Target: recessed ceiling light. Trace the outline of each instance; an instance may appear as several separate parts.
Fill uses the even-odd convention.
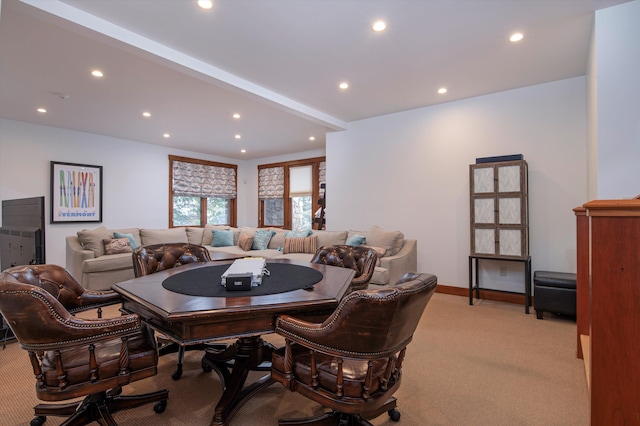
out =
[[[148,118],[151,117],[151,113],[150,112],[146,112],[146,111],[142,113],[143,116]]]
[[[246,149],[241,149],[241,153],[246,153]]]
[[[314,136],[310,136],[309,139],[311,141],[315,141],[315,137]]]
[[[164,133],[163,136],[165,138],[170,138],[170,134],[168,133]]]
[[[234,119],[238,119],[240,118],[240,114],[236,113],[234,113],[233,116]]]
[[[102,71],[98,70],[94,70],[90,73],[95,77],[103,77],[104,75]]]
[[[378,21],[377,21],[372,25],[372,29],[377,32],[384,31],[386,28],[386,24],[384,21],[380,20]]]
[[[343,82],[339,84],[339,88],[344,90],[348,88],[349,88],[349,84],[347,82]]]
[[[235,137],[235,139],[241,139],[241,135],[240,134],[236,134]]]
[[[209,0],[198,0],[197,3],[200,8],[205,9],[211,9],[213,6],[213,2]]]
[[[511,35],[509,39],[512,42],[517,42],[521,41],[524,37],[522,33],[515,33]]]
[[[47,112],[48,111],[44,108],[37,108],[37,112],[42,113],[43,113],[43,114]]]
[[[438,89],[437,93],[442,94],[444,94],[448,92],[447,88],[443,87]]]

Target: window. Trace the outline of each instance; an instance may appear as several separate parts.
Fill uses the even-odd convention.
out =
[[[313,216],[312,207],[313,185],[312,172],[313,168],[310,164],[305,166],[289,167],[289,194],[291,202],[291,230],[300,230],[311,229]]]
[[[309,229],[313,228],[316,203],[321,196],[320,184],[325,182],[325,157],[315,158],[282,163],[263,165],[258,166],[259,178],[258,186],[259,198],[259,226],[265,227],[270,226],[296,230]]]
[[[169,156],[170,170],[170,208],[169,217],[170,227],[185,226],[203,226],[207,224],[225,225],[236,226],[237,165],[220,163],[174,156]]]

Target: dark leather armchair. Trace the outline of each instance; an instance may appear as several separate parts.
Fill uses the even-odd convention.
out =
[[[120,297],[115,291],[93,291],[87,290],[73,278],[67,270],[59,265],[49,264],[25,265],[11,267],[4,270],[1,277],[6,279],[37,286],[47,291],[65,307],[69,313],[73,314],[92,309],[97,309],[98,318],[102,317],[102,307],[122,302]]]
[[[170,269],[186,264],[201,262],[211,262],[211,257],[207,249],[203,246],[186,243],[166,243],[138,247],[132,254],[133,262],[134,276],[139,277],[148,275],[165,270]],[[162,346],[160,350],[161,355],[178,352],[178,359],[176,369],[172,375],[173,380],[177,380],[182,376],[185,347],[174,342]],[[188,349],[204,349],[205,345],[194,345]],[[202,366],[205,371],[210,371],[211,367],[203,361]]]
[[[42,425],[48,416],[69,416],[63,425],[85,425],[97,420],[104,425],[116,425],[112,416],[114,412],[155,402],[154,411],[164,412],[169,391],[165,390],[134,396],[119,396],[121,386],[155,375],[157,371],[157,350],[153,332],[142,323],[138,315],[128,315],[105,319],[81,319],[73,316],[52,293],[38,286],[20,282],[5,275],[0,280],[0,311],[7,321],[22,348],[28,351],[36,381],[36,396],[43,401],[63,401],[85,396],[84,401],[62,404],[39,404],[34,407],[36,417],[31,422],[32,426]]]
[[[371,425],[366,419],[374,418],[387,411],[392,420],[399,420],[400,414],[396,408],[396,399],[392,396],[400,386],[403,360],[406,350],[426,306],[435,291],[437,277],[430,274],[408,273],[393,286],[375,290],[356,291],[347,295],[332,314],[323,323],[312,323],[284,315],[276,319],[276,333],[285,337],[285,347],[273,352],[271,377],[292,391],[298,392],[332,410],[317,418],[280,420],[279,424],[310,424]]]
[[[377,254],[374,250],[364,247],[358,247],[347,245],[333,245],[329,246],[324,246],[318,249],[310,263],[322,264],[347,268],[354,269],[356,273],[351,283],[350,291],[366,289],[373,275],[378,258]]]
[[[186,243],[166,243],[138,247],[133,253],[133,259],[134,277],[144,276],[186,264],[200,262],[208,262],[212,260],[207,249],[203,246]]]

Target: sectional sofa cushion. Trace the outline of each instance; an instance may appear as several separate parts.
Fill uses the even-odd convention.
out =
[[[140,234],[143,245],[170,243],[187,243],[188,241],[185,228],[170,228],[168,229],[140,229]]]
[[[113,233],[103,226],[90,230],[85,229],[77,232],[78,239],[80,243],[85,250],[90,250],[94,252],[95,257],[103,256],[105,252],[103,240],[113,238]]]
[[[404,234],[399,231],[386,231],[380,227],[373,225],[367,234],[366,239],[366,243],[372,246],[384,248],[386,251],[385,256],[392,256],[398,253],[404,244]]]
[[[347,231],[332,231],[318,230],[314,230],[312,235],[318,235],[318,248],[323,246],[330,245],[335,245],[344,244],[346,240],[347,236]]]

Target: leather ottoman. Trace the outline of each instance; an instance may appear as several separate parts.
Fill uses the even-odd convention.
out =
[[[572,273],[568,273],[547,271],[534,271],[534,307],[538,319],[543,319],[543,312],[549,312],[571,316],[576,316],[576,274]]]

